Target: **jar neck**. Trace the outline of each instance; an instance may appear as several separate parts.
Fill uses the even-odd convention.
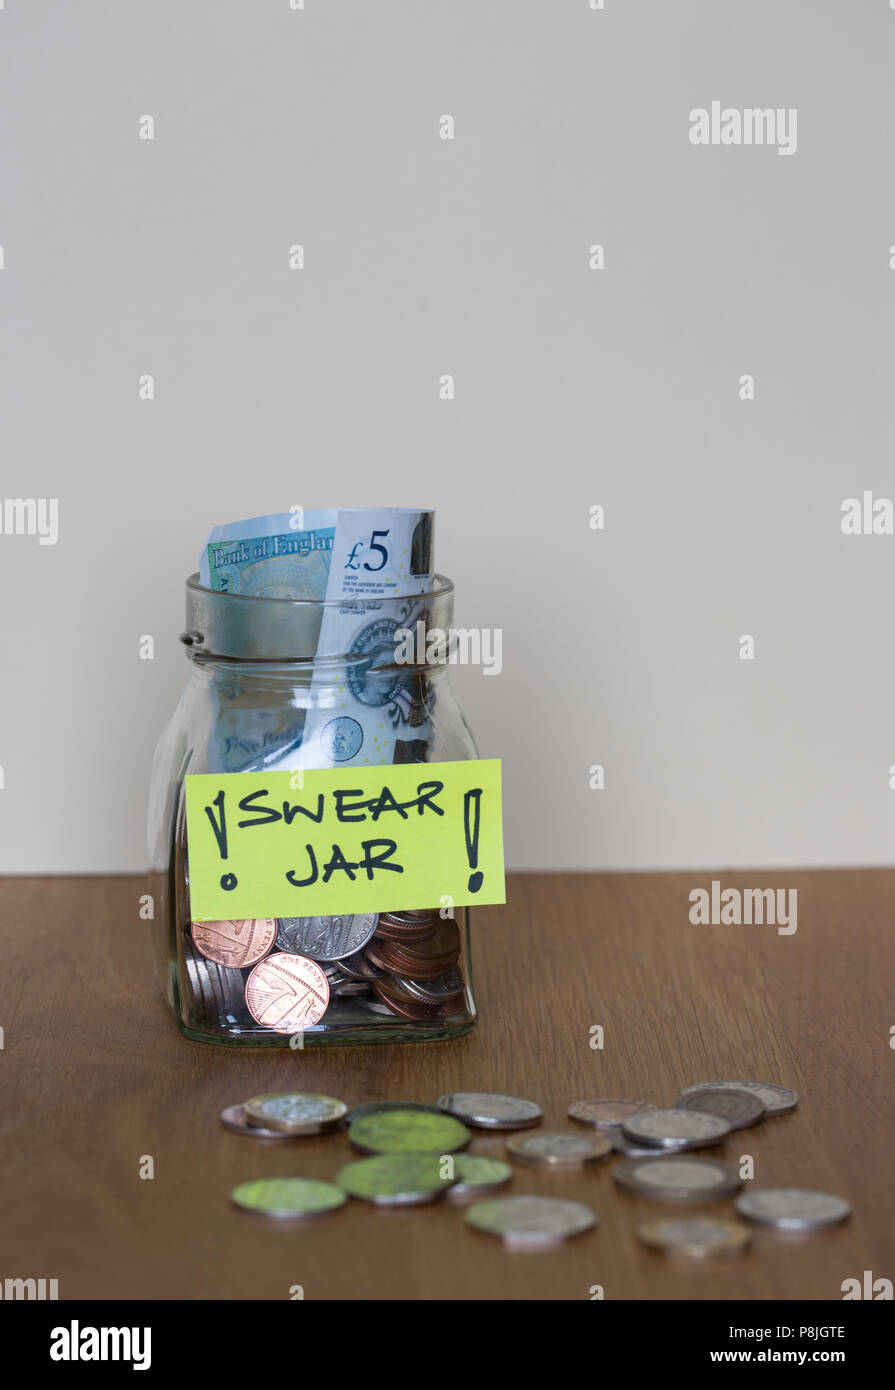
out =
[[[274,695],[297,689],[307,690],[316,687],[362,686],[373,694],[408,685],[424,685],[447,682],[449,669],[447,660],[420,664],[396,663],[371,669],[368,661],[358,656],[277,662],[239,660],[208,655],[187,650],[191,682],[201,686],[238,686],[241,690],[267,691]]]

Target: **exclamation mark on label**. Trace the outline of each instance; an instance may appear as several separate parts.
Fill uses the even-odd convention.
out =
[[[224,801],[225,793],[222,788],[214,799],[211,805],[204,808],[211,824],[222,860],[226,860],[228,856],[227,831]],[[237,885],[236,875],[228,872],[221,876],[220,883],[223,890],[232,891]],[[216,820],[212,807],[218,807],[220,820]]]
[[[468,890],[472,893],[477,893],[483,884],[483,873],[477,869],[480,825],[480,812],[482,789],[467,790],[464,796],[464,825],[466,854],[471,872],[468,881]]]

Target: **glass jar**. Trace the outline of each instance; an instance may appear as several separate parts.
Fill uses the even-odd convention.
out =
[[[257,1022],[246,999],[246,981],[258,963],[223,965],[220,950],[199,951],[192,931],[184,779],[190,773],[304,769],[365,763],[452,761],[477,757],[476,747],[448,679],[449,643],[417,643],[413,664],[397,661],[398,631],[451,633],[453,583],[436,575],[429,594],[346,602],[248,596],[208,590],[192,575],[186,585],[187,630],[181,635],[190,663],[188,684],[156,750],[150,791],[149,842],[156,975],[182,1032],[193,1040],[248,1046],[296,1046],[296,1038]],[[367,934],[371,917],[271,919],[277,940],[269,947],[312,956],[329,977],[330,1001],[319,1023],[304,1026],[297,1038],[302,1047],[320,1044],[445,1039],[466,1033],[476,1022],[470,955],[468,909],[433,907],[430,912],[379,913],[372,935],[358,948],[355,941]],[[318,650],[321,634],[346,623],[325,623],[326,610],[338,608],[355,633],[348,652]],[[355,732],[346,742],[341,730],[363,726],[361,750]],[[341,714],[350,704],[360,723]],[[256,930],[238,923],[227,930]]]

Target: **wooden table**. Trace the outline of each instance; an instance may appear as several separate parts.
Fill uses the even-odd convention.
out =
[[[895,1275],[891,1142],[895,1129],[895,1056],[888,1031],[895,1023],[895,871],[791,872],[722,875],[724,885],[798,888],[798,932],[786,938],[768,926],[693,926],[687,894],[711,879],[687,874],[515,876],[506,908],[479,909],[474,938],[480,1022],[474,1033],[450,1043],[245,1054],[182,1040],[155,989],[137,878],[4,880],[0,886],[7,943],[0,1002],[5,1218],[0,1277],[56,1277],[60,1298],[287,1299],[298,1284],[307,1299],[589,1299],[598,1284],[608,1299],[840,1299],[843,1279]],[[273,1227],[231,1208],[227,1193],[241,1179],[292,1174],[331,1178],[353,1155],[343,1134],[265,1146],[223,1130],[220,1108],[259,1092],[294,1089],[328,1092],[353,1103],[382,1097],[430,1101],[454,1088],[507,1092],[538,1100],[550,1128],[563,1127],[569,1102],[589,1096],[635,1096],[669,1104],[686,1083],[720,1077],[782,1082],[801,1092],[799,1109],[729,1138],[724,1156],[754,1155],[757,1184],[817,1187],[849,1198],[855,1215],[842,1227],[796,1240],[758,1231],[752,1251],[736,1261],[679,1265],[641,1247],[634,1235],[638,1218],[694,1210],[644,1204],[615,1188],[608,1159],[589,1171],[556,1175],[520,1168],[510,1191],[581,1198],[600,1214],[600,1227],[551,1252],[517,1253],[465,1227],[457,1203],[388,1212],[356,1202],[304,1229]],[[481,1133],[471,1151],[501,1154],[501,1138]],[[154,1158],[154,1179],[139,1177],[145,1155]],[[591,1047],[593,1025],[603,1028],[603,1049]],[[710,1209],[729,1216],[729,1201]]]

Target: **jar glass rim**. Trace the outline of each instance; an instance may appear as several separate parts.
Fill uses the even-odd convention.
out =
[[[198,572],[193,572],[186,580],[186,588],[204,599],[225,599],[230,603],[261,606],[268,605],[274,606],[280,611],[291,608],[297,611],[309,612],[315,609],[321,610],[343,608],[347,606],[377,603],[388,605],[424,598],[435,599],[452,594],[455,587],[451,579],[437,572],[430,576],[418,576],[431,579],[433,587],[423,590],[416,589],[406,593],[391,593],[379,596],[361,594],[330,599],[311,599],[250,595],[210,589],[200,584]]]

